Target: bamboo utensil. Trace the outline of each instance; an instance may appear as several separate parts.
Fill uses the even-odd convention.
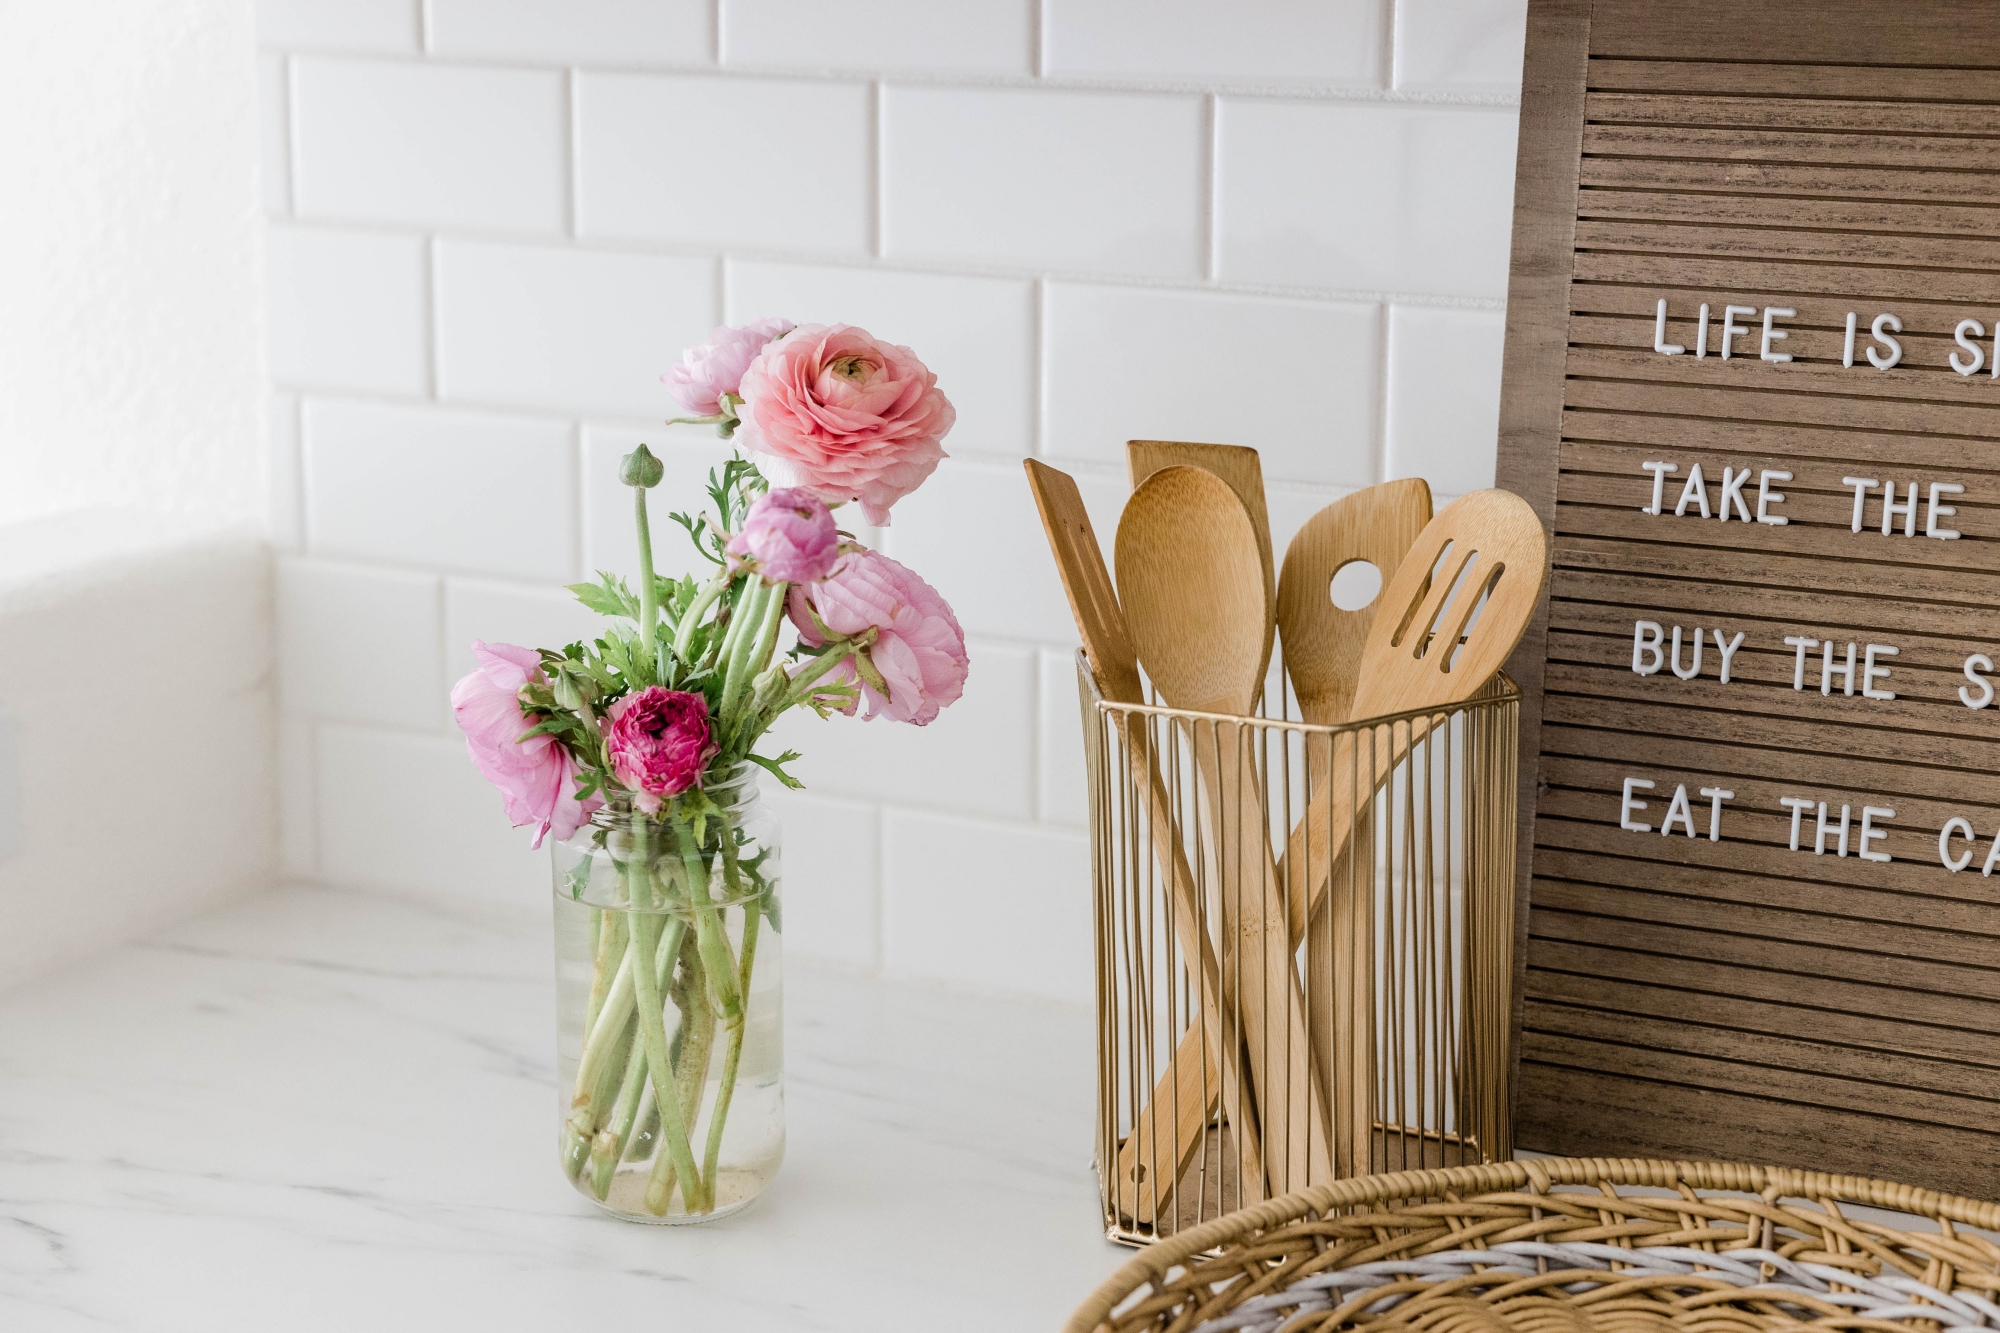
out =
[[[1243,1169],[1254,1177],[1262,1174],[1259,1134],[1247,1115],[1236,1053],[1222,1050],[1240,1034],[1230,1017],[1216,957],[1207,934],[1195,880],[1182,850],[1173,808],[1143,727],[1121,728],[1136,787],[1147,794],[1152,851],[1170,891],[1176,938],[1195,980],[1203,1017],[1194,1020],[1146,1109],[1136,1117],[1134,1130],[1119,1148],[1114,1174],[1121,1206],[1140,1222],[1151,1223],[1203,1142],[1216,1097],[1235,1110],[1231,1127]],[[1029,459],[1024,466],[1099,692],[1107,701],[1144,703],[1137,655],[1092,526],[1072,476]],[[1172,1108],[1172,1156],[1162,1159],[1155,1143],[1155,1123],[1162,1107]]]
[[[1288,883],[1298,876],[1307,890],[1290,898],[1289,942],[1303,940],[1313,914],[1330,901],[1336,939],[1352,942],[1345,984],[1336,988],[1334,1031],[1349,1044],[1347,1093],[1338,1115],[1344,1132],[1338,1152],[1365,1171],[1373,1150],[1372,1071],[1368,1068],[1375,982],[1372,947],[1372,875],[1368,893],[1356,891],[1356,877],[1332,871],[1372,795],[1431,728],[1430,712],[1469,700],[1503,664],[1529,623],[1548,571],[1547,544],[1540,521],[1524,499],[1502,490],[1485,490],[1461,497],[1426,526],[1380,594],[1362,657],[1351,713],[1359,718],[1421,712],[1391,744],[1373,746],[1367,775],[1356,776],[1363,765],[1346,737],[1335,748],[1328,781],[1311,795],[1305,815],[1291,833],[1281,871]]]
[[[1360,609],[1346,610],[1333,603],[1330,584],[1342,568],[1362,560],[1377,568],[1385,592],[1414,542],[1432,517],[1431,493],[1423,479],[1404,479],[1370,487],[1326,506],[1305,523],[1287,547],[1275,605],[1286,670],[1305,721],[1330,726],[1351,720],[1362,655],[1382,594]],[[1356,948],[1373,948],[1373,893],[1355,898],[1351,917],[1322,912],[1311,918],[1306,941],[1309,1030],[1318,1067],[1329,1075],[1343,1069],[1350,1084],[1374,1086],[1369,1035],[1341,1025],[1334,989],[1345,981],[1335,960],[1354,958]],[[1350,1121],[1360,1097],[1340,1097],[1329,1087],[1329,1103],[1334,1107],[1336,1172],[1344,1176],[1367,1171],[1371,1159],[1355,1156],[1360,1136]],[[1373,818],[1357,830],[1350,853],[1331,864],[1332,874],[1371,874],[1374,864]],[[1324,789],[1333,765],[1333,745],[1328,737],[1306,738],[1307,791]],[[1284,882],[1288,897],[1308,891],[1294,866]]]
[[[1305,1006],[1288,925],[1291,914],[1271,854],[1254,752],[1254,729],[1237,720],[1250,712],[1261,689],[1274,618],[1264,579],[1264,560],[1250,516],[1228,484],[1204,469],[1177,464],[1157,470],[1135,489],[1120,520],[1116,541],[1119,595],[1138,656],[1161,699],[1179,709],[1222,715],[1194,731],[1193,744],[1219,857],[1223,924],[1222,989],[1237,1001],[1271,1185],[1279,1193],[1331,1175],[1330,1124],[1322,1082],[1314,1076],[1305,1023]]]
[[[1130,440],[1126,443],[1131,487],[1135,490],[1152,474],[1167,466],[1185,465],[1203,468],[1223,480],[1241,501],[1255,533],[1262,562],[1264,586],[1276,625],[1278,584],[1275,576],[1272,541],[1260,456],[1254,448],[1233,445],[1176,441]],[[1264,638],[1259,678],[1262,682],[1271,655],[1272,635]]]

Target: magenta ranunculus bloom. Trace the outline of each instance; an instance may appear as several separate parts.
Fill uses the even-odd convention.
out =
[[[838,563],[840,538],[831,511],[811,490],[796,487],[773,490],[758,498],[749,508],[742,530],[730,539],[726,547],[731,571],[750,565],[768,582],[811,583],[827,577]]]
[[[936,385],[936,378],[909,348],[882,342],[856,327],[807,325],[763,347],[741,378],[742,405],[736,439],[756,457],[760,471],[776,485],[807,487],[829,503],[858,499],[869,524],[887,525],[891,505],[918,487],[945,455],[939,443],[955,422],[955,410]]]
[[[532,649],[474,641],[473,652],[479,667],[456,683],[450,695],[455,719],[466,737],[469,755],[481,774],[502,793],[506,814],[516,827],[534,825],[533,847],[538,848],[551,831],[559,841],[568,839],[604,801],[597,795],[582,803],[575,798],[576,760],[562,743],[547,734],[520,739],[535,723],[535,717],[522,712],[519,695],[528,682],[543,680],[540,655]]]
[[[804,644],[816,648],[825,642],[806,611],[807,602],[831,632],[850,638],[874,626],[880,633],[868,655],[890,691],[886,700],[859,675],[850,659],[823,679],[858,684],[869,706],[868,719],[880,715],[921,726],[935,719],[940,710],[959,699],[970,668],[963,633],[947,602],[920,577],[889,557],[867,550],[850,555],[827,580],[792,589],[788,610]],[[853,714],[852,702],[842,711]]]
[[[607,711],[604,735],[614,777],[634,793],[634,805],[648,813],[657,812],[663,799],[672,797],[700,784],[704,767],[719,749],[713,739],[706,699],[698,693],[648,686],[617,701]]]
[[[745,371],[767,343],[790,332],[795,326],[782,318],[766,317],[742,326],[716,326],[707,343],[685,350],[680,361],[662,376],[674,398],[691,414],[710,417],[723,411],[721,399],[724,394],[740,395],[740,384]]]

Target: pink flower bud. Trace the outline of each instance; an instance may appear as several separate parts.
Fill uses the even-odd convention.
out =
[[[790,332],[795,326],[783,318],[767,317],[739,327],[716,326],[707,343],[684,350],[680,361],[662,376],[674,398],[692,415],[711,416],[723,413],[722,395],[740,395],[740,386],[745,370],[767,343]]]
[[[748,566],[769,582],[814,583],[828,576],[839,562],[839,538],[834,519],[824,502],[805,488],[782,488],[763,495],[750,506],[742,529],[726,545],[731,572]]]
[[[633,792],[635,806],[648,813],[658,812],[662,801],[700,784],[704,767],[720,748],[713,741],[706,698],[696,693],[649,686],[617,701],[607,711],[604,736],[615,779]]]

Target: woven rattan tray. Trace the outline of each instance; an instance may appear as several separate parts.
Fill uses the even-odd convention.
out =
[[[1444,1333],[1731,1333],[1798,1328],[1934,1333],[1944,1329],[2000,1328],[2000,1244],[1966,1227],[2000,1230],[2000,1206],[1871,1179],[1733,1164],[1593,1159],[1545,1159],[1356,1178],[1301,1191],[1218,1218],[1151,1247],[1125,1266],[1078,1308],[1065,1333],[1324,1333],[1353,1327]],[[1849,1204],[1917,1215],[1936,1229],[1907,1229],[1854,1213]]]

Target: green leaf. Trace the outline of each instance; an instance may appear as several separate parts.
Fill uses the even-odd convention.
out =
[[[606,615],[620,616],[636,621],[639,617],[639,604],[622,579],[608,572],[599,571],[597,583],[579,583],[567,587],[587,609]]]

